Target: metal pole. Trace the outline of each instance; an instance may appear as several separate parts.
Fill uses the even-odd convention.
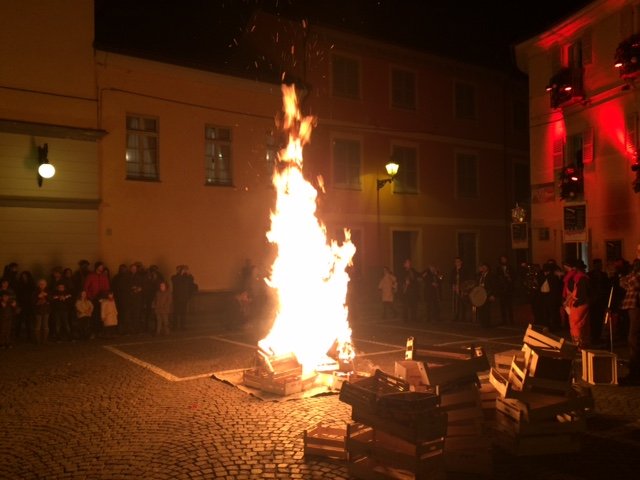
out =
[[[608,325],[609,329],[610,351],[613,354],[613,331],[611,315],[611,305],[614,288],[612,285],[610,292],[605,319],[605,325]]]

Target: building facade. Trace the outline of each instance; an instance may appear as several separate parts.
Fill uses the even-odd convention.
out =
[[[518,67],[529,75],[532,213],[532,257],[535,262],[543,262],[550,258],[558,260],[579,258],[588,263],[597,257],[610,264],[619,258],[632,259],[636,257],[636,246],[640,240],[640,202],[638,176],[638,114],[640,106],[636,82],[639,73],[638,64],[640,21],[639,2],[618,0],[593,2],[548,30],[516,46]]]
[[[357,248],[354,271],[375,286],[384,264],[397,270],[406,257],[420,270],[431,263],[447,273],[457,255],[475,267],[482,260],[494,265],[501,254],[517,257],[510,239],[511,207],[528,202],[528,135],[526,117],[526,82],[512,75],[323,27],[305,25],[258,13],[240,41],[243,49],[225,68],[187,66],[93,47],[93,6],[90,0],[73,0],[65,11],[31,0],[2,6],[15,16],[14,27],[3,32],[2,63],[16,68],[3,69],[0,79],[0,162],[9,175],[1,178],[2,235],[7,238],[0,259],[41,273],[58,264],[73,266],[81,258],[103,261],[114,271],[120,263],[156,264],[169,275],[177,264],[189,264],[202,290],[228,290],[234,288],[238,272],[247,258],[266,274],[275,253],[266,238],[276,194],[270,180],[275,156],[285,141],[277,123],[282,109],[281,80],[296,82],[303,114],[317,117],[310,144],[304,150],[305,175],[320,189],[318,213],[330,236],[340,239],[344,228],[350,229]],[[39,162],[37,146],[48,145],[48,160],[57,167],[57,175],[38,186],[35,170]],[[398,175],[389,183],[384,167],[392,159],[400,165]],[[32,35],[34,28],[48,28],[46,38]],[[73,18],[75,28],[65,28],[63,18]],[[516,254],[526,258],[526,246]]]

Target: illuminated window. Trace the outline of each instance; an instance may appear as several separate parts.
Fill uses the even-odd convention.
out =
[[[456,193],[459,198],[478,198],[478,184],[477,157],[475,154],[463,153],[458,153],[456,156]]]
[[[393,146],[392,158],[399,166],[398,172],[393,183],[393,188],[395,193],[418,193],[418,172],[417,149],[412,147],[398,146]]]
[[[336,187],[356,189],[361,189],[361,177],[360,172],[361,166],[360,153],[361,149],[359,141],[343,139],[335,139],[333,147],[333,180]]]
[[[391,103],[393,107],[398,108],[414,110],[416,106],[416,92],[415,83],[416,85],[415,73],[408,71],[393,68],[391,74]]]
[[[132,180],[159,180],[158,167],[158,119],[150,117],[127,115],[126,120],[127,131],[126,166],[126,178]]]
[[[333,55],[332,60],[332,67],[333,95],[336,96],[358,99],[360,96],[360,67],[358,62],[354,59],[338,55]]]
[[[459,119],[476,119],[476,90],[473,85],[465,83],[455,82],[455,96],[454,100],[455,106],[455,116]]]
[[[230,128],[210,126],[205,126],[205,179],[206,185],[217,185],[228,186],[232,184],[231,167],[231,132]]]

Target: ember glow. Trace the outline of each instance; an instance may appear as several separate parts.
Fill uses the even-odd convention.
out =
[[[278,306],[273,326],[267,336],[259,342],[259,347],[264,351],[277,356],[293,353],[303,367],[304,372],[308,373],[332,362],[327,356],[328,351],[336,348],[341,360],[350,361],[353,357],[346,299],[349,277],[346,270],[355,252],[355,247],[350,240],[349,231],[345,230],[345,241],[341,244],[328,240],[326,228],[316,216],[317,191],[303,176],[303,145],[308,143],[314,121],[313,117],[301,117],[294,86],[283,86],[284,127],[289,136],[288,146],[280,152],[279,165],[272,180],[277,192],[275,209],[271,215],[271,228],[267,235],[268,240],[277,246],[277,257],[272,266],[268,285],[275,290],[278,300]]]

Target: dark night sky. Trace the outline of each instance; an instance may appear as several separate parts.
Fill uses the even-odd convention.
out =
[[[312,23],[334,26],[338,28],[385,39],[417,48],[491,66],[506,67],[513,65],[511,45],[538,33],[586,5],[590,1],[564,0],[507,0],[445,1],[438,3],[431,0],[145,0],[96,0],[96,45],[101,48],[128,50],[132,53],[148,53],[165,60],[171,59],[205,63],[222,59],[234,46],[234,39],[240,38],[254,9],[258,8],[290,18],[307,20]]]

